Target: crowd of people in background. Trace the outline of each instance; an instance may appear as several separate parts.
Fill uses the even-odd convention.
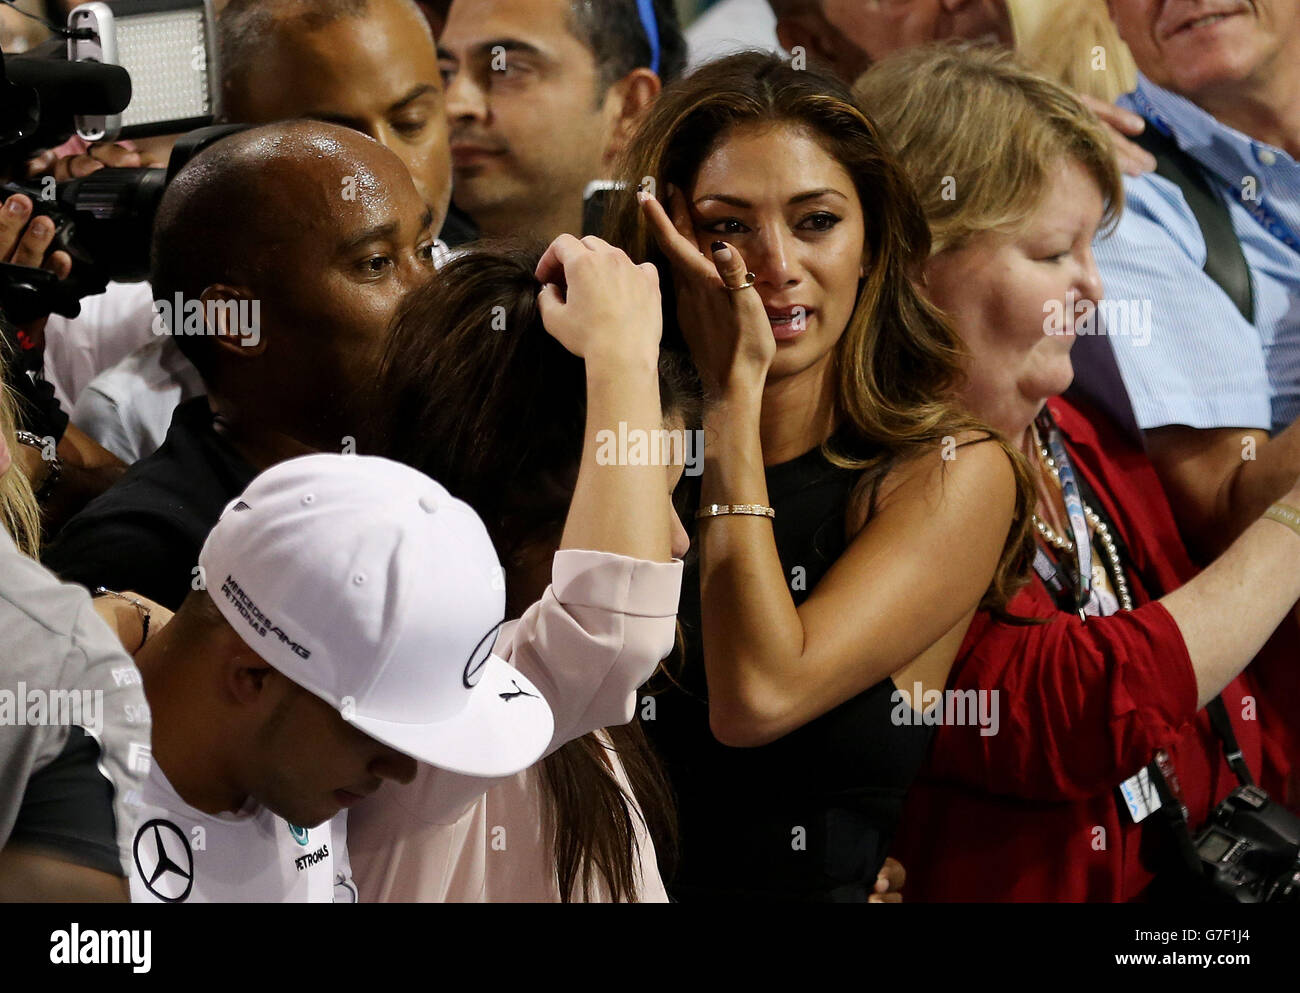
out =
[[[1300,819],[1300,0],[722,0],[689,24],[671,0],[215,0],[224,124],[241,126],[188,159],[168,185],[153,223],[150,277],[84,300],[81,314],[6,325],[0,414],[0,900],[722,902],[1170,901],[1300,899],[1300,851],[1228,865],[1204,825],[1243,816]],[[15,192],[0,206],[0,259],[67,278],[75,263],[31,198]],[[171,138],[88,146],[76,140],[14,167],[15,175],[68,179],[102,169],[167,164]],[[179,303],[196,303],[198,330],[183,327]]]

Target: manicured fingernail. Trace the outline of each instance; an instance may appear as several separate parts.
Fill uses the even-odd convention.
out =
[[[649,193],[644,190],[639,190],[636,195],[639,202],[643,203],[648,202],[651,198]]]
[[[731,251],[724,241],[716,241],[710,244],[710,249],[714,256],[716,261],[723,263],[729,262],[731,258]]]

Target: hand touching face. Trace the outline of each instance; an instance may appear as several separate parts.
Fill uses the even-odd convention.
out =
[[[865,220],[856,188],[848,172],[807,129],[782,125],[742,129],[727,135],[701,163],[686,204],[691,236],[703,252],[719,239],[737,249],[750,273],[777,345],[768,381],[795,375],[828,359],[843,333],[857,302],[859,282],[864,275]]]

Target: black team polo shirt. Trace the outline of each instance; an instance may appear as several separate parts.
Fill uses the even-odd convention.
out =
[[[156,452],[132,465],[122,478],[71,519],[44,552],[43,563],[64,579],[88,587],[135,591],[174,611],[196,585],[197,560],[204,541],[227,504],[245,489],[257,473],[213,427],[213,416],[205,395],[183,402],[175,412],[165,440]]]

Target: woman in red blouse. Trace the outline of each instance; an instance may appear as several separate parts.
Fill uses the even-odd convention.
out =
[[[1097,333],[1104,312],[1110,332],[1141,331],[1142,301],[1110,301],[1099,314],[1102,286],[1090,249],[1095,235],[1119,211],[1124,194],[1104,129],[1069,92],[990,52],[935,49],[908,53],[875,67],[859,82],[856,96],[892,141],[924,201],[935,247],[925,274],[929,296],[950,314],[968,350],[965,403],[1025,452],[1038,477],[1037,552],[1032,580],[1006,608],[1030,624],[981,612],[970,627],[941,702],[928,695],[899,708],[899,719],[939,723],[929,761],[909,795],[894,852],[908,868],[909,900],[1119,901],[1157,897],[1153,883],[1184,879],[1170,814],[1181,800],[1192,833],[1238,782],[1205,707],[1220,698],[1251,774],[1278,797],[1287,769],[1272,701],[1260,697],[1246,668],[1300,597],[1300,509],[1299,486],[1197,576],[1154,472],[1143,452],[1098,413],[1059,399],[1074,377],[1069,354],[1076,334]],[[1171,792],[1163,804],[1153,782],[1161,769]]]

